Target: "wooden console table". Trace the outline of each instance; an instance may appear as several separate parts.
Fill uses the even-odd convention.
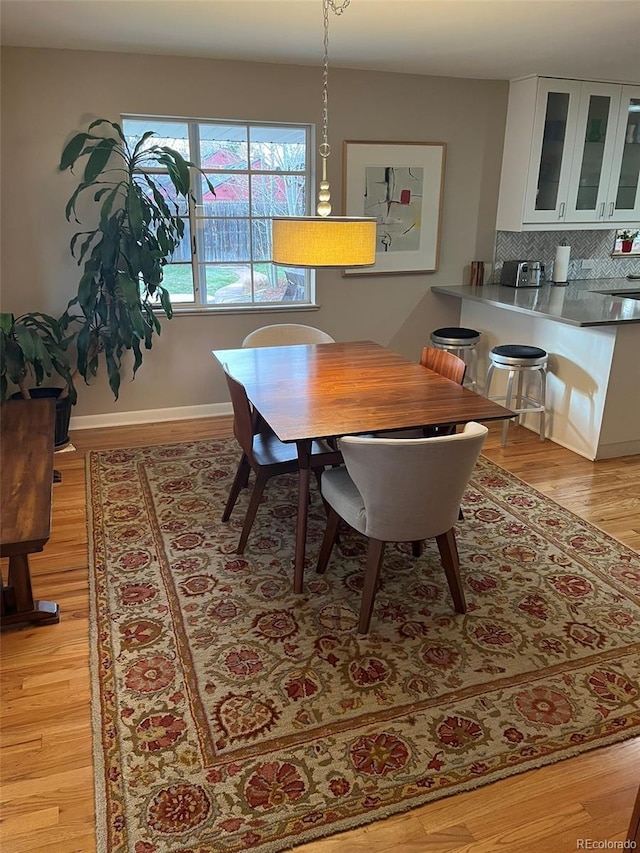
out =
[[[28,554],[42,551],[50,536],[53,475],[55,399],[35,399],[27,401],[16,400],[3,403],[0,410],[0,557],[9,557],[7,582],[2,581],[0,626],[23,623],[52,624],[59,622],[59,606],[54,602],[33,599]]]

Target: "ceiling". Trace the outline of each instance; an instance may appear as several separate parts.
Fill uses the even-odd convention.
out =
[[[353,0],[341,16],[330,12],[330,64],[337,67],[455,77],[505,80],[530,74],[640,83],[640,0]],[[312,65],[322,62],[322,0],[0,0],[0,44],[16,46],[127,52]]]

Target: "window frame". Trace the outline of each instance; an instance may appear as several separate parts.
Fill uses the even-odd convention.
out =
[[[304,123],[168,116],[124,112],[120,117],[123,133],[127,138],[126,121],[145,122],[154,130],[153,124],[167,123],[186,126],[189,152],[185,158],[190,160],[209,177],[213,175],[247,175],[249,189],[247,217],[229,217],[247,220],[250,245],[250,259],[247,264],[251,271],[252,281],[250,300],[243,302],[218,303],[206,301],[206,284],[203,280],[201,270],[206,261],[199,259],[199,250],[204,239],[203,222],[211,216],[198,215],[198,209],[203,207],[201,172],[191,168],[191,181],[186,213],[181,216],[189,230],[189,260],[169,262],[167,266],[191,266],[194,301],[171,301],[174,315],[191,314],[273,312],[314,310],[318,308],[316,301],[316,278],[314,269],[295,269],[277,265],[277,269],[284,271],[288,269],[295,275],[303,274],[307,297],[306,301],[255,301],[253,277],[256,267],[273,261],[255,259],[253,244],[254,222],[273,217],[255,216],[252,206],[252,176],[304,175],[305,193],[305,216],[310,215],[315,179],[315,124]],[[298,130],[304,132],[305,148],[305,168],[303,172],[296,170],[252,169],[250,150],[251,128],[269,128]],[[201,165],[200,130],[201,125],[236,127],[244,130],[247,149],[247,169],[206,168]],[[144,170],[150,175],[166,175],[167,171],[155,166]],[[150,140],[162,144],[162,138],[159,134]],[[230,266],[242,261],[226,261]],[[226,262],[214,262],[214,265],[224,266]]]

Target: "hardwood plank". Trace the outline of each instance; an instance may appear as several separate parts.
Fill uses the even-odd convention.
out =
[[[4,853],[95,853],[90,703],[88,571],[84,472],[86,451],[232,436],[230,417],[71,432],[74,451],[55,454],[54,467],[62,472],[63,482],[54,488],[52,534],[44,552],[33,557],[32,578],[35,597],[53,598],[62,606],[59,625],[8,630],[2,634],[2,670],[0,674],[1,747],[0,758],[1,801],[0,846]],[[601,749],[456,796],[450,797],[374,824],[299,847],[300,853],[427,853],[484,853],[496,851],[575,853],[577,837],[624,841],[639,781],[640,738]],[[500,425],[492,426],[483,453],[553,499],[630,546],[640,551],[640,456],[592,463],[550,442],[538,443],[537,436],[523,428],[510,429],[507,447],[500,448]]]

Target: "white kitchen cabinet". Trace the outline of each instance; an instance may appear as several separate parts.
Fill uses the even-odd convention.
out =
[[[510,82],[510,88],[496,229],[513,231],[637,227],[640,220],[640,86],[533,77]]]

